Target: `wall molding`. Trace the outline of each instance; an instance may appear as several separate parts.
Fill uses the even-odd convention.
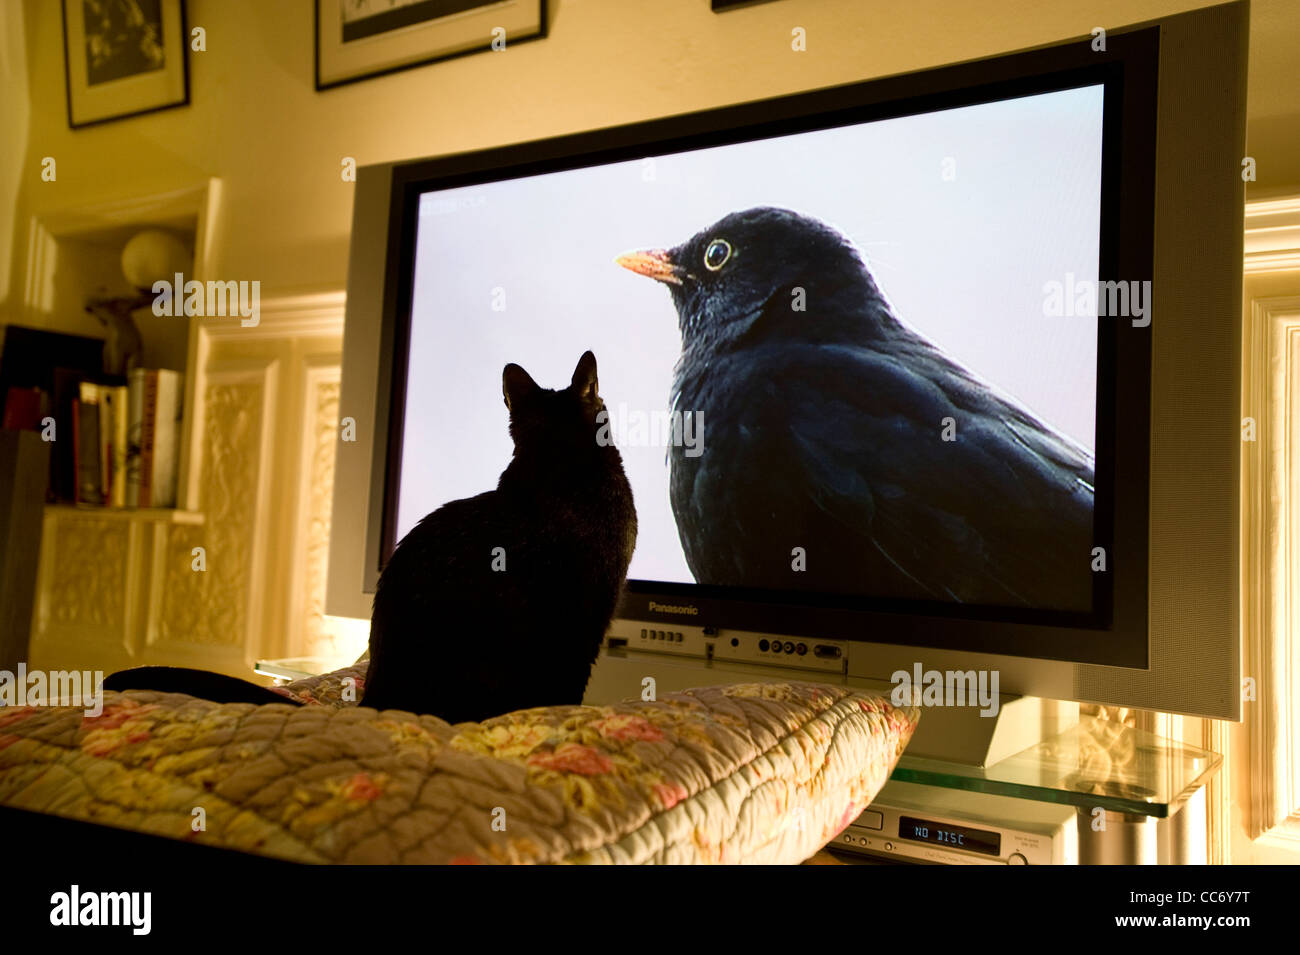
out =
[[[1255,420],[1256,440],[1242,442],[1242,607],[1246,657],[1244,673],[1255,680],[1256,700],[1247,703],[1244,716],[1249,728],[1251,787],[1248,828],[1251,839],[1291,850],[1300,849],[1300,768],[1291,757],[1300,739],[1300,694],[1291,673],[1300,633],[1295,623],[1300,599],[1290,568],[1300,567],[1300,501],[1293,492],[1300,483],[1300,441],[1300,388],[1300,296],[1253,299],[1246,315],[1243,372],[1243,415]]]
[[[117,233],[124,229],[156,227],[178,227],[181,222],[193,221],[194,259],[191,270],[193,277],[202,279],[211,275],[220,222],[221,180],[213,177],[179,189],[120,198],[91,205],[82,204],[34,214],[29,223],[23,306],[29,314],[50,312],[54,274],[58,266],[58,245],[60,240],[94,237]]]
[[[328,290],[313,293],[282,295],[267,298],[259,304],[260,317],[256,326],[243,326],[239,317],[218,317],[197,319],[200,335],[210,343],[231,341],[342,335],[344,322],[345,291],[339,290]]]
[[[1252,274],[1300,269],[1300,197],[1246,203],[1245,211],[1244,260],[1244,273]]]

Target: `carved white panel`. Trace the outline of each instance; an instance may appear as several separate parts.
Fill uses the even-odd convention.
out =
[[[296,654],[334,658],[341,652],[332,633],[323,626],[335,457],[339,420],[340,374],[339,355],[313,356],[303,362],[303,436],[299,459],[298,511],[293,544],[293,582],[289,606],[290,638],[288,645]]]
[[[205,519],[201,526],[170,527],[164,552],[161,613],[156,639],[173,652],[185,645],[217,645],[254,651],[260,642],[263,556],[261,544],[268,506],[269,448],[276,397],[278,362],[272,358],[214,363],[208,368],[203,391],[204,421],[198,503]],[[195,570],[195,547],[203,547],[206,570]]]
[[[177,510],[89,509],[70,506],[46,506],[37,580],[37,599],[28,657],[30,665],[56,669],[93,666],[106,672],[143,663],[167,662],[142,656],[146,648],[145,633],[159,595],[156,575],[149,572],[169,526],[198,523],[202,515]]]
[[[120,523],[87,517],[55,522],[54,527],[52,577],[49,590],[48,619],[55,625],[90,625],[120,629],[124,626],[126,574],[129,546],[129,527]]]

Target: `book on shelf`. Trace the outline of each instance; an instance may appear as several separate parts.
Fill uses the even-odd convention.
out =
[[[100,451],[98,393],[97,386],[83,382],[78,397],[72,401],[74,439],[75,501],[79,504],[102,505],[103,501],[99,455]]]
[[[132,507],[176,507],[183,373],[165,369],[134,369],[128,376],[128,406],[130,413],[127,428],[127,448],[125,498]]]
[[[141,483],[143,447],[145,440],[143,416],[144,390],[144,382],[137,377],[144,374],[143,370],[138,369],[128,373],[128,419],[125,487],[126,503],[128,507],[139,507]],[[152,447],[152,429],[147,439]]]
[[[43,394],[39,388],[23,387],[9,387],[4,398],[3,428],[7,430],[41,430],[41,420],[44,413],[43,406]]]
[[[121,507],[126,506],[125,485],[127,417],[127,386],[100,385],[101,470],[103,477],[103,495],[106,506]]]
[[[169,369],[132,369],[125,385],[80,380],[72,412],[74,455],[75,503],[110,507],[167,508],[176,506],[183,374]]]

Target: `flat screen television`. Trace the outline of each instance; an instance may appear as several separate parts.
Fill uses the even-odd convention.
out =
[[[344,359],[343,404],[374,424],[368,459],[340,443],[331,551],[330,612],[365,617],[379,571],[401,537],[430,510],[493,487],[511,452],[500,369],[514,361],[546,387],[563,387],[584,350],[595,352],[609,424],[636,497],[640,535],[614,628],[618,644],[688,632],[723,647],[766,635],[846,645],[845,673],[885,675],[907,660],[1003,663],[1003,690],[1237,717],[1236,440],[1241,242],[1245,15],[1235,4],[994,58],[588,133],[360,170],[357,187]],[[1199,545],[1199,564],[1189,576],[1187,545]]]

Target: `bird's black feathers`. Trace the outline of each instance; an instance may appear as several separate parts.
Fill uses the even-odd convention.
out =
[[[700,583],[1058,609],[1085,609],[1091,605],[1093,464],[1088,454],[980,381],[898,320],[853,245],[830,226],[786,210],[761,208],[730,214],[675,248],[654,254],[654,270],[637,269],[635,256],[623,264],[666,282],[679,316],[683,345],[672,386],[673,408],[700,415],[710,437],[697,457],[670,447],[672,505],[687,563]],[[719,269],[704,257],[716,241],[724,239],[730,251]],[[806,569],[795,569],[794,548],[803,548]],[[953,440],[944,440],[944,423],[950,419]]]

